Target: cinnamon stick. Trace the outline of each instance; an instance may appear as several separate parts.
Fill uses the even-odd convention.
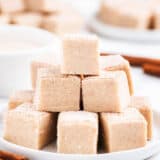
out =
[[[143,57],[137,57],[133,56],[135,57],[124,55],[122,55],[123,57],[129,61],[131,65],[141,66],[146,63],[149,64],[151,64],[160,65],[160,59],[156,59]]]
[[[29,159],[23,156],[12,153],[5,151],[0,150],[0,159],[9,160],[29,160]]]
[[[122,56],[127,60],[129,61],[131,65],[137,66],[141,66],[146,63],[149,64],[147,63],[151,64],[160,65],[160,59],[149,58],[145,57],[132,56],[124,55],[126,54],[121,54],[121,56]],[[115,54],[105,53],[101,53],[100,55],[102,56],[113,55]]]
[[[160,65],[157,65],[149,63],[145,63],[144,65],[143,63],[143,71],[148,74],[152,75],[157,76],[159,77],[160,75]]]

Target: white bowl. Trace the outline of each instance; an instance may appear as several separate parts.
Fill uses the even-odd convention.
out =
[[[51,60],[56,63],[60,60],[57,56],[60,48],[59,45],[59,39],[54,35],[48,32],[43,30],[30,27],[15,26],[11,26],[7,25],[5,26],[1,26],[0,29],[0,84],[0,96],[3,97],[7,96],[12,92],[15,90],[22,89],[26,89],[30,88],[30,61],[34,59],[36,59],[40,57],[44,57],[49,54],[51,55]]]

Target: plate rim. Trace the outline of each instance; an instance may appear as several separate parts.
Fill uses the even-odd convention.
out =
[[[105,36],[106,37],[110,36],[111,37],[126,40],[142,41],[147,42],[159,42],[160,40],[160,30],[151,30],[143,29],[145,30],[140,29],[138,30],[130,28],[120,27],[109,24],[104,23],[98,19],[97,15],[95,15],[91,17],[88,23],[88,26],[93,30],[101,35]]]

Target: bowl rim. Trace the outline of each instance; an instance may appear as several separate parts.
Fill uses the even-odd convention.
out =
[[[24,55],[31,55],[35,53],[40,53],[40,52],[42,53],[47,51],[53,49],[54,45],[53,47],[53,42],[58,43],[59,41],[59,37],[53,33],[51,33],[46,30],[39,28],[28,26],[11,25],[2,25],[4,26],[0,26],[0,32],[2,31],[7,32],[11,32],[11,33],[15,32],[19,33],[23,31],[28,33],[24,35],[27,35],[30,31],[30,34],[35,33],[33,34],[37,34],[41,37],[45,37],[44,39],[45,39],[45,40],[44,41],[43,38],[41,38],[43,43],[45,44],[41,47],[37,47],[30,49],[9,51],[4,51],[6,50],[0,51],[0,56],[7,56]],[[47,43],[45,42],[46,38],[48,41]],[[38,38],[39,40],[39,37],[37,37]]]

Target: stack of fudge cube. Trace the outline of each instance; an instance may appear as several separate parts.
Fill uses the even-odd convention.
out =
[[[82,18],[73,8],[68,5],[61,2],[61,3],[57,0],[0,0],[0,8],[1,12],[0,17],[0,24],[13,24],[29,26],[37,27],[42,28],[60,35],[70,32],[76,32],[80,30],[83,24],[83,22]]]
[[[62,64],[58,65],[50,64],[34,61],[31,64],[31,74],[33,91],[19,91],[10,97],[9,105],[9,109],[5,116],[4,138],[9,141],[16,144],[35,149],[40,149],[57,139],[57,152],[61,153],[76,154],[93,154],[98,153],[98,142],[101,141],[101,143],[104,147],[104,152],[113,152],[126,150],[146,146],[147,140],[151,140],[152,136],[152,112],[150,103],[147,97],[133,95],[133,86],[130,68],[128,61],[118,55],[113,55],[104,57],[100,57],[99,46],[99,39],[94,35],[69,34],[64,36],[62,41],[63,55]]]

